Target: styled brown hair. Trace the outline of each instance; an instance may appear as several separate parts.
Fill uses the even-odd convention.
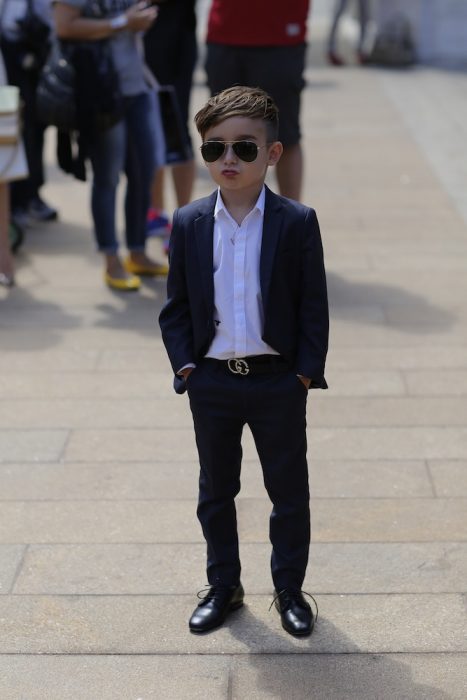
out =
[[[266,126],[268,142],[273,142],[277,140],[278,136],[279,113],[277,107],[271,97],[263,89],[243,86],[235,86],[226,89],[211,97],[200,111],[195,115],[194,120],[196,127],[202,138],[208,129],[231,117],[239,116],[262,120]]]

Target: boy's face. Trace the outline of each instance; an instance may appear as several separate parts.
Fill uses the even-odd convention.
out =
[[[228,142],[245,141],[253,142],[259,147],[256,159],[251,162],[246,162],[236,155],[231,144],[227,145],[222,155],[213,162],[205,162],[212,178],[224,192],[242,192],[254,194],[260,190],[263,184],[268,166],[277,164],[283,150],[280,142],[267,143],[268,139],[266,126],[262,120],[246,117],[236,116],[228,118],[207,130],[204,136],[203,142],[210,141]]]

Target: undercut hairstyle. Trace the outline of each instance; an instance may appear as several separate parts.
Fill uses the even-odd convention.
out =
[[[206,132],[212,127],[229,118],[238,116],[261,120],[265,123],[267,134],[268,142],[273,142],[278,140],[279,111],[272,98],[263,89],[243,86],[235,86],[226,89],[211,97],[200,111],[195,115],[194,121],[197,129],[203,139]]]

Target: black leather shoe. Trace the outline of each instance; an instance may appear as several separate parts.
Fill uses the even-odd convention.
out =
[[[189,621],[190,632],[201,633],[214,629],[223,623],[230,612],[239,608],[243,605],[244,590],[240,582],[239,586],[228,587],[218,586],[214,586],[210,588],[207,594],[201,601],[193,613]]]
[[[296,592],[285,589],[276,594],[274,601],[275,606],[280,615],[283,628],[292,635],[297,636],[305,636],[310,635],[314,627],[315,619],[311,608],[300,591]]]

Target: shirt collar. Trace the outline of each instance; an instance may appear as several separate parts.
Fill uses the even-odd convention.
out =
[[[214,216],[216,219],[221,211],[223,214],[230,218],[232,218],[225,206],[222,197],[220,187],[217,192],[217,197],[214,210]],[[265,186],[263,185],[262,189],[254,206],[247,216],[249,216],[253,210],[258,211],[261,216],[264,216],[265,200]]]

